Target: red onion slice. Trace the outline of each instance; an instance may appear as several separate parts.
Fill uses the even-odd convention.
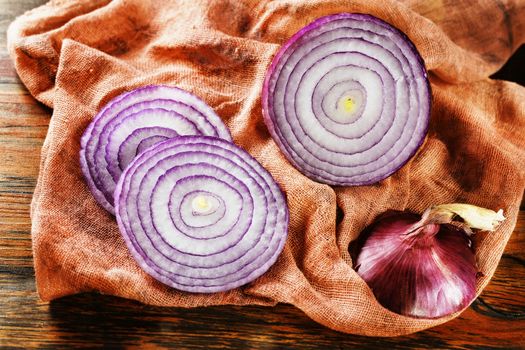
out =
[[[245,284],[262,275],[276,260],[283,248],[287,236],[288,210],[284,196],[270,174],[246,152],[233,144],[218,138],[199,136],[181,136],[156,144],[134,159],[121,176],[115,192],[116,217],[121,232],[131,253],[142,268],[156,279],[179,290],[203,293],[225,291]]]
[[[84,133],[81,140],[80,163],[87,182],[95,198],[105,209],[114,214],[113,197],[115,186],[122,172],[131,161],[140,153],[154,144],[179,135],[205,135],[217,137],[232,141],[228,130],[212,109],[197,97],[183,90],[177,88],[164,86],[148,86],[131,91],[118,96],[108,103],[95,117]]]
[[[415,153],[424,140],[429,123],[431,95],[429,83],[423,61],[411,41],[400,31],[383,21],[370,15],[342,13],[321,18],[308,25],[293,36],[278,52],[268,70],[263,88],[262,102],[264,119],[272,136],[290,162],[304,174],[314,180],[328,184],[348,186],[372,184],[389,176],[405,164]]]

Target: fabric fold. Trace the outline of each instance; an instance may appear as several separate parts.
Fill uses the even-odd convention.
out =
[[[348,246],[377,215],[390,208],[421,212],[428,206],[448,202],[465,202],[493,209],[503,208],[508,219],[494,234],[481,233],[475,236],[476,255],[481,273],[477,286],[478,295],[489,282],[515,226],[525,183],[525,87],[489,78],[525,40],[525,5],[518,1],[455,1],[341,1],[202,0],[154,1],[128,0],[57,0],[30,11],[12,22],[8,32],[8,47],[19,76],[34,97],[54,109],[43,150],[40,172],[32,204],[32,237],[37,287],[40,297],[46,301],[85,291],[98,291],[155,305],[188,307],[227,304],[274,305],[281,302],[295,305],[316,321],[338,331],[375,336],[393,336],[411,333],[444,323],[460,313],[434,320],[408,318],[388,311],[377,302],[367,284],[353,271]],[[85,183],[79,165],[80,135],[100,108],[112,98],[126,90],[149,84],[173,85],[192,92],[212,106],[231,131],[235,142],[255,157],[276,179],[287,196],[290,213],[289,237],[284,250],[274,267],[254,282],[229,292],[206,295],[185,293],[166,287],[142,271],[129,254],[113,217],[96,204]],[[394,25],[407,34],[419,50],[429,71],[433,100],[431,123],[426,142],[410,162],[389,178],[373,186],[335,188],[310,181],[288,163],[269,134],[262,119],[260,94],[266,70],[279,46],[302,27],[318,17],[339,12],[367,12]],[[337,210],[343,218],[337,223]]]

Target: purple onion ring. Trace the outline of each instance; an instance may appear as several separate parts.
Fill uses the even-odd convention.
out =
[[[424,63],[413,43],[402,32],[385,22],[371,15],[350,13],[341,13],[320,18],[302,29],[283,45],[274,58],[267,72],[263,87],[262,98],[263,117],[273,138],[289,161],[305,175],[316,181],[337,186],[352,186],[373,184],[386,178],[403,166],[416,152],[423,142],[427,132],[430,116],[431,92]]]

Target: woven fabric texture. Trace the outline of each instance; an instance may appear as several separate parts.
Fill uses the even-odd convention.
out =
[[[376,336],[392,336],[415,332],[447,321],[459,314],[437,319],[414,319],[393,313],[380,306],[369,288],[353,269],[347,245],[379,214],[388,209],[421,211],[434,204],[461,201],[493,209],[503,208],[508,219],[495,233],[480,233],[475,236],[476,255],[481,273],[477,285],[478,295],[491,279],[516,222],[525,183],[525,88],[512,83],[488,79],[525,40],[525,2],[517,0],[479,1],[415,0],[398,2],[391,0],[281,0],[154,0],[54,0],[19,17],[9,28],[7,42],[19,76],[34,97],[54,110],[43,148],[39,176],[31,209],[34,259],[38,292],[44,301],[84,291],[97,291],[156,305],[189,307],[222,304],[253,304],[272,305],[279,302],[293,304],[317,322],[343,332]],[[162,285],[140,269],[127,250],[114,218],[97,205],[86,185],[79,166],[80,136],[98,110],[111,99],[124,91],[148,84],[174,85],[192,92],[212,106],[231,130],[235,142],[247,150],[269,170],[286,193],[291,215],[288,241],[276,264],[264,275],[252,283],[228,292],[208,295],[184,293]],[[280,45],[299,29],[318,17],[339,12],[366,12],[387,21],[406,33],[421,53],[429,72],[433,97],[430,128],[425,144],[411,161],[391,177],[373,186],[336,188],[310,181],[288,163],[265,128],[261,112],[261,91],[265,72]]]

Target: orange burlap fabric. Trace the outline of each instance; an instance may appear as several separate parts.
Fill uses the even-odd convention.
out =
[[[434,320],[414,319],[394,314],[380,306],[363,280],[354,272],[347,245],[379,214],[387,209],[406,209],[421,213],[429,205],[448,202],[466,202],[493,209],[503,208],[508,219],[496,233],[478,233],[474,243],[481,273],[476,289],[479,294],[490,280],[515,225],[525,181],[525,89],[516,84],[488,79],[525,39],[525,4],[521,1],[446,1],[324,0],[320,1],[214,0],[54,0],[19,17],[8,30],[9,48],[21,79],[35,98],[54,109],[42,154],[40,174],[31,209],[34,258],[38,291],[44,301],[83,291],[95,291],[135,299],[148,304],[186,307],[221,304],[259,304],[292,303],[314,320],[339,331],[376,336],[392,336],[414,332],[443,323],[458,314]],[[81,175],[78,156],[80,136],[97,111],[113,97],[126,90],[149,84],[171,84],[193,92],[213,107],[230,129],[236,143],[249,151],[273,174],[287,195],[291,216],[287,245],[276,263],[265,275],[246,286],[225,293],[202,295],[185,293],[163,286],[140,269],[128,252],[115,221],[93,199]],[[303,26],[320,16],[341,12],[364,12],[380,17],[406,33],[418,47],[429,71],[433,94],[432,118],[428,138],[416,157],[393,176],[376,185],[353,188],[334,188],[308,180],[287,162],[268,133],[262,119],[260,94],[266,69],[279,46]],[[344,215],[340,224],[335,221],[338,206]]]

